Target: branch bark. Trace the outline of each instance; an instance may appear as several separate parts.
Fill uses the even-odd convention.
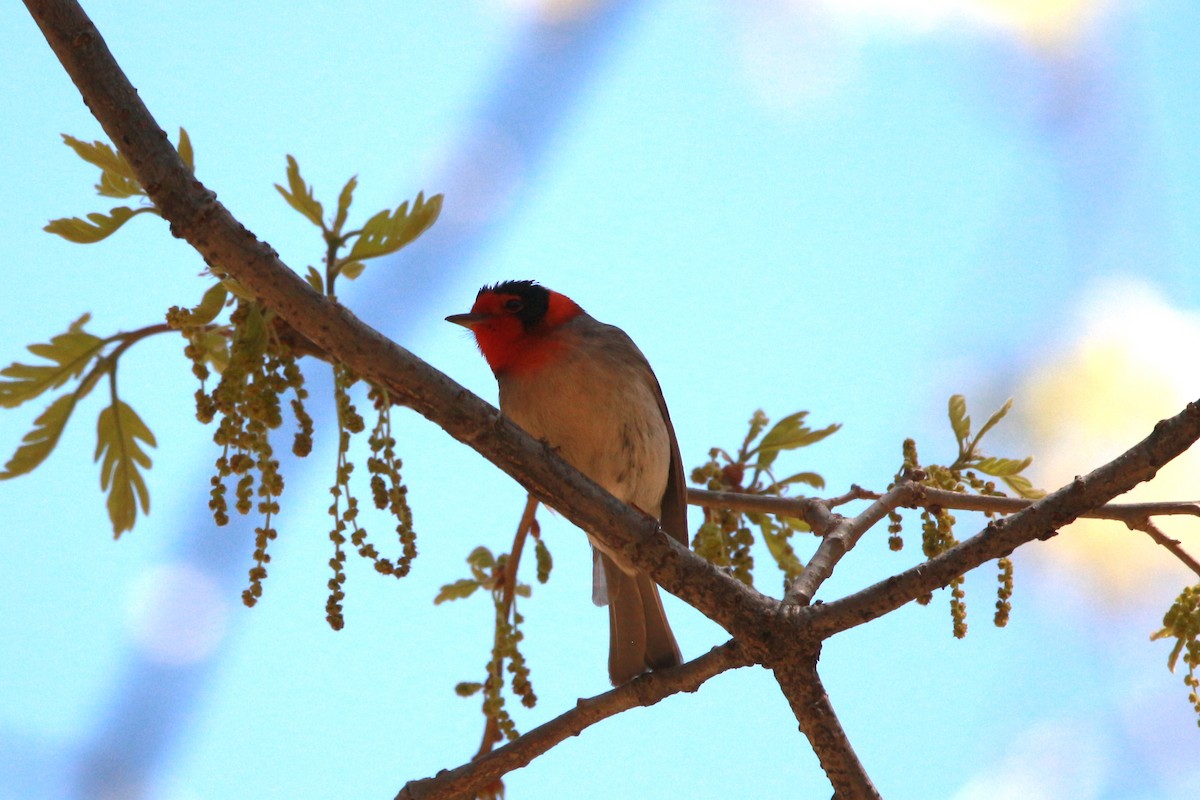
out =
[[[489,783],[598,720],[678,691],[692,691],[717,672],[755,662],[770,666],[837,791],[845,799],[877,796],[838,722],[815,670],[820,640],[877,617],[1026,542],[1052,535],[1058,527],[1100,506],[1148,477],[1200,437],[1200,410],[1193,404],[1119,459],[988,528],[936,559],[849,597],[819,606],[804,605],[866,529],[882,518],[879,502],[849,522],[830,512],[831,504],[811,502],[804,513],[832,533],[791,593],[793,602],[788,607],[734,580],[662,533],[654,519],[622,504],[466,389],[357,319],[349,310],[319,295],[277,258],[277,253],[241,225],[187,169],[118,66],[96,28],[73,0],[25,0],[27,7],[92,112],[131,167],[176,236],[189,242],[215,271],[232,276],[306,340],[483,455],[523,485],[529,493],[649,573],[660,585],[724,627],[736,640],[682,667],[649,675],[592,700],[467,765],[405,787],[400,797],[452,797]]]
[[[858,758],[834,710],[816,669],[819,652],[776,666],[773,671],[799,723],[801,732],[806,736],[835,790],[834,800],[879,800],[880,796]]]
[[[408,782],[397,796],[397,800],[447,800],[451,798],[470,797],[483,788],[496,783],[505,774],[528,764],[535,758],[571,736],[576,736],[588,727],[611,716],[636,707],[653,705],[668,696],[681,692],[694,692],[710,678],[727,670],[752,665],[753,661],[737,641],[730,641],[689,662],[674,668],[648,673],[622,686],[592,698],[579,700],[575,708],[536,728],[507,744],[454,769],[441,771],[435,777]]]
[[[410,407],[501,468],[540,500],[650,573],[664,588],[700,610],[732,634],[753,637],[755,621],[776,602],[730,578],[661,532],[655,519],[625,506],[501,415],[498,410],[355,317],[348,309],[320,295],[280,260],[274,250],[239,223],[185,165],[112,56],[95,26],[74,0],[25,0],[26,6],[106,134],[128,162],[175,235],[191,244],[214,270],[233,276],[263,304],[283,317],[294,330],[365,379],[386,389],[396,403]]]
[[[1099,508],[1143,481],[1151,479],[1161,467],[1187,450],[1200,438],[1200,405],[1199,401],[1191,403],[1178,415],[1158,422],[1150,435],[1122,455],[1007,518],[990,522],[984,530],[935,558],[847,597],[806,609],[811,615],[812,633],[822,639],[879,617],[921,596],[946,585],[954,578],[989,561],[1009,554],[1020,545],[1057,535],[1058,529],[1091,510]]]

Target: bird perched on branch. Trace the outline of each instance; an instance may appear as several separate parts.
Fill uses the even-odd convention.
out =
[[[470,313],[448,316],[446,320],[470,328],[499,385],[499,401],[502,412],[530,434],[550,444],[568,462],[620,500],[658,518],[666,533],[687,544],[686,487],[679,449],[660,386],[645,357],[622,329],[595,320],[571,299],[531,281],[509,281],[481,288]],[[658,587],[648,575],[620,562],[594,541],[593,600],[599,605],[608,604],[610,628],[609,676],[617,686],[648,670],[678,665],[683,660],[663,609]]]

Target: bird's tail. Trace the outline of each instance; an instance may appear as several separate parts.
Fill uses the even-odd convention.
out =
[[[627,574],[605,554],[598,553],[607,589],[610,626],[609,674],[613,685],[621,685],[648,670],[674,666],[682,663],[681,652],[665,615],[657,585],[645,573]]]

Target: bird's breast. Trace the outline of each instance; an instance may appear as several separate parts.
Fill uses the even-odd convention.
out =
[[[661,503],[666,487],[671,451],[669,433],[658,404],[657,389],[647,367],[635,361],[603,356],[562,359],[529,372],[499,377],[501,411],[526,431],[554,447],[564,459],[621,500],[658,517],[661,513]]]

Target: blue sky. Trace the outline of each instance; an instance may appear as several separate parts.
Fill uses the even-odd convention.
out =
[[[1021,411],[995,445],[1063,470],[1034,476],[1047,486],[1098,465],[1097,434],[1070,436],[1086,409],[1117,407],[1080,378],[1055,395],[1047,379],[1088,363],[1100,308],[1118,348],[1140,330],[1133,364],[1172,354],[1156,398],[1168,410],[1200,390],[1181,356],[1194,351],[1200,251],[1200,80],[1194,67],[1200,13],[1193,4],[948,2],[558,3],[559,23],[500,0],[394,4],[89,4],[88,11],[162,126],[188,128],[197,151],[197,174],[245,224],[298,269],[319,259],[320,237],[274,191],[290,152],[327,204],[352,173],[360,177],[354,210],[364,215],[424,191],[446,193],[444,219],[396,260],[373,265],[342,298],[368,321],[484,397],[495,400],[495,383],[469,338],[442,318],[467,309],[481,283],[535,277],[630,333],[656,366],[689,466],[714,446],[736,446],[754,408],[777,418],[800,408],[844,431],[787,463],[824,473],[831,491],[887,485],[908,435],[930,460],[953,458],[944,400],[962,391],[977,419],[1011,395]],[[157,435],[150,516],[113,543],[91,457],[96,405],[84,405],[52,458],[33,475],[0,485],[0,556],[10,576],[0,622],[0,798],[78,798],[134,783],[152,798],[391,797],[405,781],[459,764],[475,751],[482,722],[474,701],[455,698],[453,684],[482,676],[491,614],[483,598],[433,608],[437,587],[463,575],[473,546],[507,549],[524,500],[514,482],[410,411],[394,414],[422,552],[412,576],[397,584],[351,561],[343,632],[324,624],[330,448],[322,440],[307,463],[285,464],[288,486],[263,601],[250,611],[239,600],[253,545],[250,527],[213,528],[206,513],[210,436],[187,411],[195,385],[175,339],[138,345],[121,368],[122,391]],[[969,577],[970,636],[953,641],[944,596],[828,642],[820,665],[833,702],[881,792],[893,798],[1064,797],[1185,799],[1200,793],[1200,742],[1180,678],[1165,671],[1166,645],[1146,641],[1187,576],[1154,551],[1127,593],[1106,589],[1057,542],[1019,555],[1014,617],[1007,630],[991,628],[991,570]],[[89,309],[98,334],[144,326],[202,291],[200,258],[146,215],[106,242],[81,248],[42,233],[46,220],[109,207],[90,191],[94,175],[58,138],[102,135],[29,18],[13,5],[2,10],[5,126],[1,223],[10,258],[0,305],[0,362],[9,363]],[[827,784],[769,674],[744,669],[717,677],[700,691],[599,724],[508,779],[510,798],[644,796],[679,788],[692,797],[825,796]],[[589,604],[589,553],[578,530],[542,512],[556,572],[523,607],[538,708],[515,715],[524,730],[605,689],[605,614]],[[866,538],[822,591],[833,599],[915,563],[915,524],[904,554],[888,553],[883,530]],[[687,658],[725,640],[719,628],[671,598],[667,608]],[[41,406],[0,413],[0,448],[14,449]],[[1103,440],[1115,454],[1149,430],[1153,415]],[[1083,546],[1113,564],[1133,564],[1106,544]],[[1100,371],[1122,386],[1120,369],[1122,359],[1103,355]],[[313,365],[314,408],[329,388]],[[761,553],[762,586],[775,588]]]

